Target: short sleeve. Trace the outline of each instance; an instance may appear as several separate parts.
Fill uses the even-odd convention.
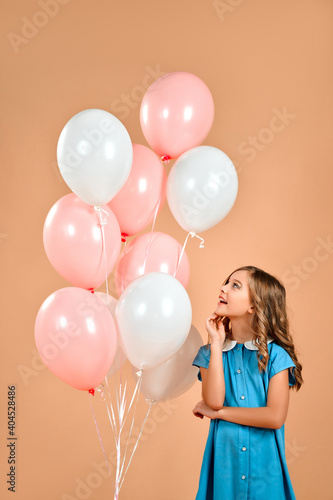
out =
[[[296,379],[294,373],[296,366],[287,351],[280,346],[274,343],[271,344],[272,348],[270,354],[270,360],[269,379],[273,377],[276,374],[286,369],[289,369],[289,386],[295,385]]]
[[[208,368],[209,364],[210,356],[210,349],[208,349],[206,345],[202,346],[201,346],[196,356],[193,361],[192,365],[198,367]],[[200,369],[197,376],[200,382],[202,379],[201,374]]]

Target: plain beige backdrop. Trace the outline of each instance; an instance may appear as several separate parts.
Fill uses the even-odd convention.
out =
[[[77,0],[2,0],[1,33],[1,213],[0,242],[2,298],[1,302],[0,475],[0,498],[23,500],[113,499],[111,483],[98,467],[104,460],[89,406],[88,395],[64,384],[43,367],[36,353],[33,336],[35,315],[44,299],[54,291],[70,284],[59,276],[48,261],[42,245],[42,227],[49,209],[60,197],[70,192],[57,170],[56,147],[60,132],[71,116],[87,108],[100,108],[115,114],[125,125],[134,143],[146,144],[139,123],[139,106],[146,87],[165,72],[188,71],[203,79],[212,92],[216,110],[213,128],[204,143],[221,149],[233,160],[239,174],[239,193],[233,210],[218,226],[204,233],[205,249],[199,249],[198,240],[189,240],[187,251],[192,269],[188,290],[193,308],[193,322],[206,340],[204,321],[215,306],[219,287],[226,275],[240,265],[255,264],[285,281],[291,322],[300,361],[304,364],[305,385],[298,393],[292,392],[286,427],[286,455],[297,500],[332,500],[332,308],[333,231],[332,226],[332,87],[333,4],[331,0],[173,0],[163,1]],[[194,500],[209,422],[192,417],[192,407],[201,398],[199,381],[186,394],[166,404],[154,407],[121,491],[120,500]],[[7,385],[16,384],[17,418],[17,446],[16,493],[7,492]],[[165,205],[157,220],[156,229],[172,235],[182,244],[186,236]],[[138,416],[144,415],[145,401],[139,403]],[[102,425],[105,437],[109,429]]]

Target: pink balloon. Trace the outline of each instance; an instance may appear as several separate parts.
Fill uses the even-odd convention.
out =
[[[68,287],[59,290],[51,294],[44,302],[38,312],[35,323],[35,338],[37,349],[43,361],[53,374],[76,389],[83,390],[89,390],[98,386],[104,379],[112,363],[115,354],[117,340],[115,323],[108,309],[99,299],[89,292],[80,288]]]
[[[151,223],[154,217],[157,205],[160,199],[158,211],[162,209],[166,196],[166,174],[164,168],[159,159],[150,149],[142,145],[137,144],[133,144],[133,162],[131,171],[125,184],[118,193],[108,204],[116,216],[122,232],[128,236],[131,236],[139,232]]]
[[[164,233],[157,232],[143,234],[133,239],[125,248],[122,253],[115,270],[115,284],[116,290],[119,296],[130,283],[138,277],[151,272],[161,272],[173,275],[176,270],[182,247],[174,238]],[[175,278],[179,280],[184,287],[188,286],[190,271],[189,260],[184,250]]]
[[[43,236],[45,251],[51,263],[58,273],[75,286],[87,289],[99,287],[106,279],[106,275],[110,274],[120,253],[121,241],[120,228],[115,216],[107,205],[101,207],[106,213],[102,212],[106,223],[101,226],[95,208],[81,201],[75,194],[71,193],[58,200],[50,210],[45,220]],[[105,238],[106,267],[103,252],[103,240],[102,227]]]
[[[175,72],[166,74],[154,82],[148,89],[142,100],[140,111],[140,120],[143,133],[147,141],[155,152],[162,157],[176,158],[189,149],[199,145],[209,133],[214,119],[214,104],[212,96],[206,84],[199,78],[191,73],[183,72]]]

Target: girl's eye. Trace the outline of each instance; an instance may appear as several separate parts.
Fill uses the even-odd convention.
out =
[[[237,288],[240,288],[240,285],[238,283],[234,282],[233,285],[234,286]]]

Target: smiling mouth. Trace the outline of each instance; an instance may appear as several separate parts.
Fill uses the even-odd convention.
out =
[[[222,298],[220,298],[219,301],[219,303],[227,304],[227,302]]]

